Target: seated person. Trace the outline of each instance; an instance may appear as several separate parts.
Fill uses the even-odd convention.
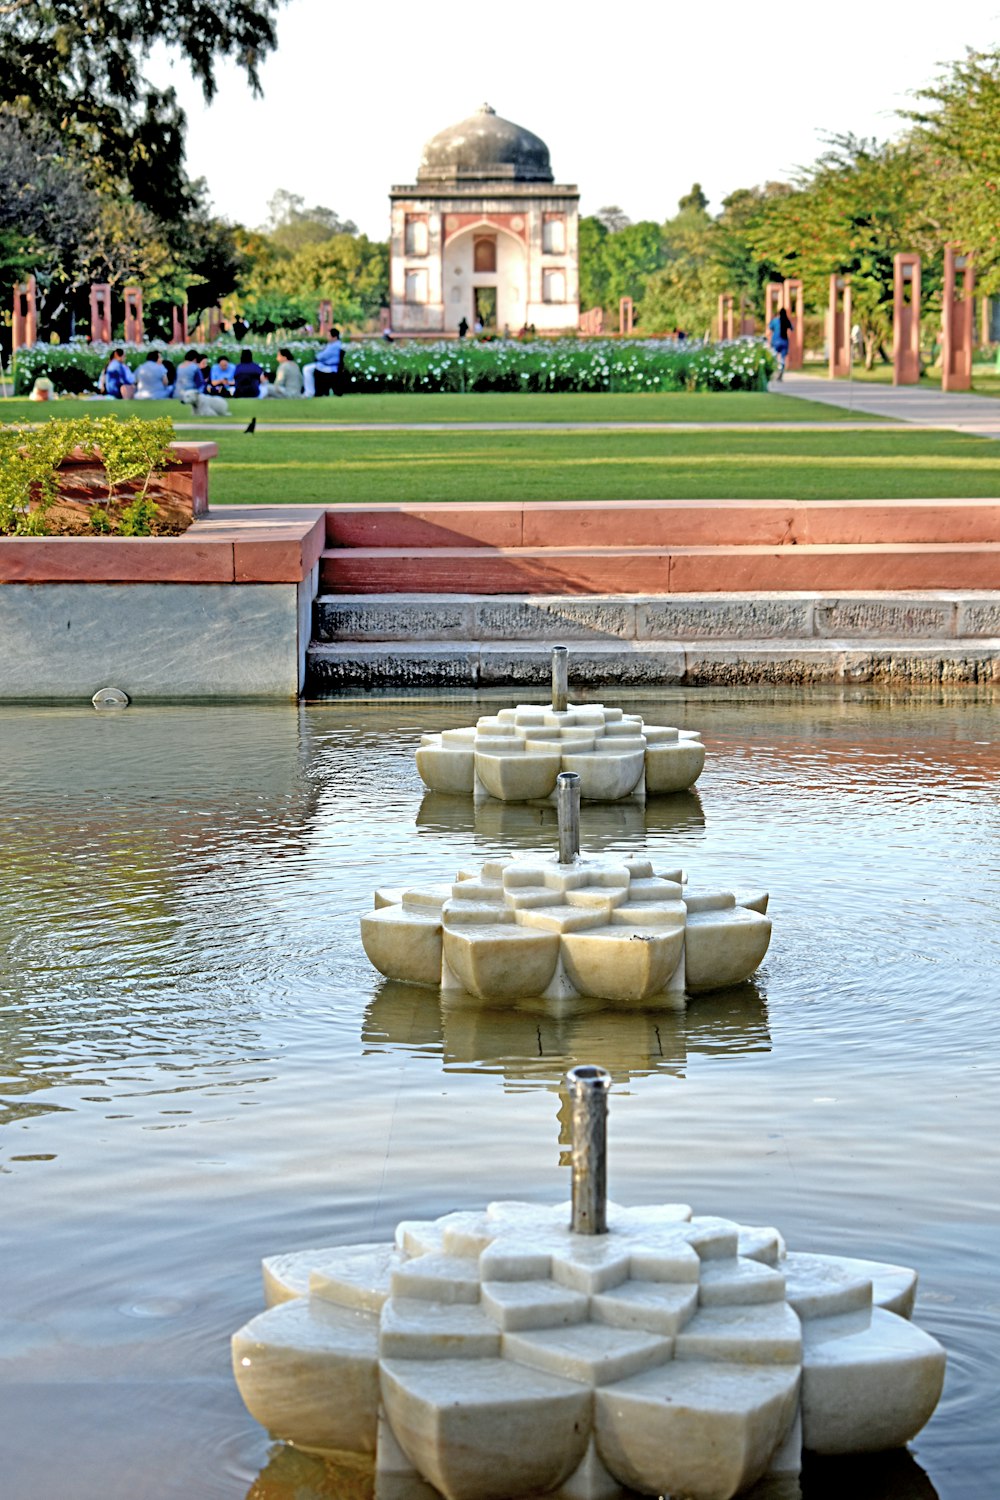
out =
[[[158,350],[151,350],[147,355],[145,362],[139,366],[135,376],[136,398],[149,400],[166,399],[170,396],[172,389],[169,384],[167,373],[162,360],[162,356]]]
[[[208,393],[225,396],[234,394],[235,388],[235,381],[234,368],[226,355],[220,355],[217,361],[212,363],[208,385]]]
[[[326,389],[332,389],[335,395],[341,395],[340,378],[343,361],[343,349],[338,328],[331,328],[329,335],[329,341],[317,354],[315,362],[306,365],[303,372],[304,380],[304,397],[309,398],[316,396],[316,386],[315,379],[317,372],[326,378]]]
[[[278,349],[276,374],[273,381],[261,385],[260,394],[261,399],[269,398],[288,399],[302,397],[303,385],[302,373],[288,348]]]
[[[125,362],[123,349],[115,348],[102,376],[103,393],[114,399],[121,399],[127,390],[129,396],[134,395],[135,378],[131,370]]]
[[[185,392],[192,391],[199,393],[204,392],[206,385],[206,380],[200,365],[200,356],[196,350],[188,350],[178,368],[174,389],[176,398],[183,401]]]
[[[260,392],[260,379],[264,372],[262,367],[254,361],[251,349],[245,348],[241,350],[240,361],[233,372],[234,386],[234,397],[257,399]]]

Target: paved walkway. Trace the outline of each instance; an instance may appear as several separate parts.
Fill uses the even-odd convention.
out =
[[[968,393],[943,392],[936,389],[917,386],[893,386],[843,380],[831,381],[820,376],[795,372],[787,374],[781,382],[771,382],[769,389],[774,393],[846,409],[860,417],[875,416],[926,428],[954,430],[965,434],[1000,440],[1000,400]]]

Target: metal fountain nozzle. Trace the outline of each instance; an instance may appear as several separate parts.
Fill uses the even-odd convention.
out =
[[[560,864],[572,864],[580,857],[580,814],[581,792],[580,776],[573,772],[560,772],[556,780],[556,792]]]
[[[554,646],[552,652],[552,711],[557,712],[566,712],[568,703],[568,649],[564,646]]]
[[[607,1233],[607,1127],[608,1093],[612,1082],[610,1074],[603,1068],[591,1065],[580,1065],[566,1072],[565,1081],[571,1104],[572,1233],[594,1235]]]

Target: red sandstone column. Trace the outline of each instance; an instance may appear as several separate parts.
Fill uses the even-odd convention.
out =
[[[37,294],[35,277],[32,273],[24,283],[15,285],[13,296],[12,339],[12,350],[32,345],[37,341]]]
[[[734,297],[730,294],[721,294],[718,298],[718,334],[719,340],[732,340],[734,336]]]
[[[125,311],[124,320],[125,330],[124,334],[125,342],[137,344],[141,343],[143,339],[143,302],[141,289],[137,287],[125,287],[124,292]]]
[[[90,318],[91,340],[98,342],[110,343],[112,339],[111,296],[111,286],[106,283],[95,283],[90,286]]]
[[[634,325],[634,312],[633,301],[631,297],[622,297],[619,304],[619,335],[624,336],[632,333]]]
[[[893,385],[904,385],[918,383],[920,372],[921,263],[919,255],[899,252],[894,258],[893,351]]]
[[[741,336],[752,336],[756,331],[756,326],[755,317],[746,313],[747,301],[745,296],[741,294],[739,308],[739,331]]]
[[[318,330],[321,337],[326,337],[332,328],[333,324],[332,301],[323,299],[319,304],[318,313]]]
[[[944,265],[943,312],[942,387],[943,391],[965,391],[971,388],[974,298],[974,270],[971,256],[957,253],[955,245],[945,245]]]
[[[830,276],[829,295],[828,329],[829,378],[850,375],[852,354],[851,337],[852,315],[852,299],[850,278],[834,274]]]
[[[804,328],[803,285],[801,279],[786,279],[783,285],[783,304],[793,324],[789,334],[789,347],[786,363],[786,370],[797,370],[802,368],[804,360]]]
[[[989,347],[991,340],[991,310],[989,297],[980,297],[980,306],[979,347],[984,350]]]
[[[186,300],[180,307],[175,305],[171,309],[171,318],[172,322],[170,343],[174,345],[185,344],[189,342],[188,333],[188,309]]]

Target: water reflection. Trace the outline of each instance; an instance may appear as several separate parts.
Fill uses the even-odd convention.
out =
[[[502,842],[512,849],[533,851],[557,843],[557,816],[554,804],[518,804],[489,799],[476,803],[469,797],[429,791],[422,797],[415,826],[434,832],[473,832],[481,839]],[[581,809],[581,835],[585,850],[602,851],[625,840],[643,840],[649,831],[683,834],[705,827],[705,817],[699,793],[690,791],[648,799],[645,803],[632,801],[605,804],[584,802]]]
[[[664,1192],[750,1221],[761,1203],[797,1246],[913,1263],[922,1270],[920,1320],[950,1351],[946,1397],[911,1458],[810,1467],[802,1493],[812,1500],[843,1490],[879,1500],[929,1500],[926,1466],[944,1500],[993,1500],[999,1489],[995,1417],[1000,1321],[996,1185],[1000,1162],[1000,1009],[991,1003],[1000,964],[996,693],[787,691],[630,693],[624,707],[704,732],[712,753],[696,794],[624,808],[583,808],[593,848],[646,846],[703,884],[769,887],[776,935],[757,989],[700,998],[683,1014],[464,1012],[423,991],[375,983],[358,941],[357,920],[376,885],[437,881],[462,865],[556,836],[549,810],[424,802],[412,755],[422,730],[468,724],[502,695],[275,707],[134,708],[113,717],[89,709],[0,709],[0,1095],[7,1103],[0,1247],[10,1308],[0,1344],[0,1400],[21,1440],[5,1453],[2,1489],[21,1500],[133,1500],[156,1474],[157,1500],[242,1500],[264,1459],[264,1436],[240,1410],[227,1367],[227,1335],[257,1308],[257,1258],[272,1250],[385,1238],[399,1219],[519,1194],[548,1202],[567,1189],[555,1166],[559,1077],[575,1061],[610,1062],[622,1096],[615,1136],[616,1192],[635,1203]],[[253,1500],[349,1496],[358,1475],[322,1488],[312,1459],[281,1450],[256,1481]],[[684,1144],[665,1166],[663,1142]]]
[[[367,1051],[395,1050],[440,1055],[445,1072],[499,1075],[507,1092],[540,1087],[558,1092],[565,1071],[581,1063],[599,1061],[621,1085],[661,1072],[683,1078],[691,1054],[725,1058],[770,1051],[766,1000],[753,980],[697,999],[685,1010],[610,1009],[596,1002],[590,1007],[584,1001],[569,1014],[553,1015],[542,1000],[532,1007],[491,1008],[441,997],[437,991],[385,979],[379,984],[363,1018],[362,1039]]]

